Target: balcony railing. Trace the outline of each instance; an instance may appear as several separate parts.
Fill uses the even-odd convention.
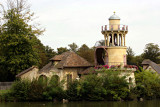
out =
[[[101,30],[104,31],[115,31],[113,30],[118,31],[116,30],[121,31],[128,31],[128,25],[119,25],[113,24],[115,25],[106,25],[102,26]]]

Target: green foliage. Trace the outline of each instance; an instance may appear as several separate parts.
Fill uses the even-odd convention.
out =
[[[61,48],[57,48],[58,54],[61,54],[65,52],[70,51],[65,47],[59,47]]]
[[[154,62],[156,63],[160,63],[160,49],[158,45],[157,44],[149,43],[147,44],[146,45],[144,50],[144,54],[143,52],[142,57],[145,59],[149,59]]]
[[[104,100],[103,96],[106,94],[106,90],[102,87],[103,81],[103,79],[102,78],[95,75],[90,75],[86,76],[83,80],[78,81],[76,80],[71,83],[70,84],[68,88],[66,93],[67,95],[67,97],[68,99],[73,101],[74,100]]]
[[[143,55],[137,55],[139,56],[135,56],[134,62],[137,66],[141,66],[142,61],[144,60],[142,56]]]
[[[95,47],[101,46],[105,46],[105,40],[100,40],[95,43]]]
[[[0,90],[0,95],[4,94],[9,92],[9,90]]]
[[[34,81],[30,82],[30,84],[28,96],[29,97],[28,100],[31,101],[40,101],[44,100],[43,96],[43,92],[46,91],[47,87],[46,89],[47,85],[47,82],[49,81],[45,80],[32,80]]]
[[[8,92],[9,94],[10,90],[9,90],[0,90],[0,103],[1,101],[5,101],[6,98],[10,99],[6,96],[9,96]]]
[[[131,93],[129,89],[129,83],[125,80],[126,76],[119,76],[119,71],[112,71],[106,70],[106,71],[102,73],[103,74],[98,76],[96,75],[88,75],[84,77],[84,78],[79,81],[75,81],[70,84],[68,88],[66,93],[69,100],[120,100],[122,99],[127,100],[131,98],[129,98]]]
[[[53,57],[57,54],[54,50],[55,49],[50,48],[52,47],[46,46],[45,47],[45,53],[47,57],[48,60]]]
[[[29,99],[29,95],[27,95],[31,92],[29,92],[30,86],[30,82],[26,80],[22,80],[24,81],[15,81],[15,82],[12,87],[11,90],[11,97],[12,95],[15,99],[16,100],[21,101],[25,101]]]
[[[6,92],[8,93],[3,94],[3,99],[1,100],[8,101],[39,101],[44,100],[43,95],[43,93],[46,89],[47,85],[47,81],[42,81],[44,82],[34,79],[36,80],[31,81],[27,80],[21,80],[15,81],[10,90],[11,91]]]
[[[91,63],[94,63],[94,48],[90,48],[85,44],[84,44],[78,49],[78,53],[77,51],[78,55],[79,55]]]
[[[103,86],[103,78],[96,75],[90,75],[86,76],[84,80],[82,82],[82,93],[83,99],[88,100],[104,100],[104,96],[106,95],[106,90]]]
[[[106,91],[107,91],[107,95],[106,99],[109,100],[116,100],[125,99],[129,96],[130,92],[129,88],[129,84],[126,80],[126,76],[118,76],[120,75],[120,71],[115,71],[107,70],[106,72],[105,70],[105,75],[103,75],[104,80],[103,87],[105,87]]]
[[[158,74],[148,71],[143,71],[143,69],[142,68],[140,73],[140,71],[135,72],[136,79],[136,83],[137,83],[136,87],[131,87],[129,90],[129,86],[132,85],[126,81],[126,76],[120,76],[121,71],[107,70],[109,69],[105,70],[103,68],[103,72],[102,72],[98,75],[93,74],[87,75],[82,78],[78,81],[79,80],[76,80],[70,83],[69,86],[66,91],[64,90],[63,89],[64,81],[60,81],[58,76],[54,75],[49,79],[41,77],[37,80],[30,81],[24,80],[16,81],[13,85],[11,89],[8,93],[0,94],[1,97],[0,100],[22,101],[50,101],[57,100],[68,99],[72,101],[77,100],[89,100],[93,101],[94,100],[109,100],[113,101],[126,100],[131,100],[136,97],[141,98],[151,99],[156,98],[160,98],[160,77]]]
[[[77,52],[78,48],[77,44],[73,43],[68,45],[70,47],[69,51],[70,50],[74,52]]]
[[[0,58],[0,63],[3,67],[6,73],[10,74],[11,79],[13,80],[14,76],[19,73],[23,70],[24,70],[32,66],[33,65],[38,65],[38,63],[39,59],[37,53],[35,53],[30,42],[30,40],[23,35],[10,34],[6,35],[1,35],[0,38],[0,51],[2,52]],[[12,76],[13,74],[13,78]],[[9,78],[8,76],[7,78]]]
[[[64,81],[60,81],[58,76],[57,75],[53,75],[49,81],[49,84],[47,86],[47,90],[43,92],[43,96],[44,96],[46,100],[53,100],[51,101],[56,100],[63,100],[61,99],[65,98],[65,93],[63,89],[63,87]]]
[[[136,75],[136,81],[137,85],[135,91],[138,96],[139,97],[143,97],[147,99],[160,98],[160,75],[155,72],[149,71],[148,71],[141,69],[141,73],[140,71],[136,72],[135,77]]]
[[[25,7],[26,5],[27,7],[26,1],[20,0],[20,2],[16,1],[16,2],[11,0],[7,2],[9,7],[9,10],[5,11],[3,14],[3,24],[1,28],[2,29],[0,37],[0,73],[1,73],[0,77],[0,81],[11,81],[15,80],[15,75],[28,68],[34,65],[39,66],[41,69],[47,62],[48,64],[49,59],[55,55],[55,52],[51,48],[47,46],[45,47],[36,36],[42,34],[44,30],[39,29],[38,26],[30,25],[29,22],[32,21],[32,18],[34,14],[30,12],[30,9]]]
[[[127,61],[128,65],[133,65],[134,63],[134,53],[131,47],[128,47],[127,50]]]
[[[41,68],[46,65],[49,61],[49,59],[55,56],[56,54],[56,53],[52,48],[48,46],[44,46],[41,42],[37,37],[32,37],[31,42],[32,40],[33,46],[34,51],[38,54],[39,58],[40,59],[38,63],[39,67],[40,68]]]
[[[31,39],[36,35],[34,34],[32,28],[24,21],[26,20],[22,18],[22,14],[17,14],[17,13],[16,9],[10,9],[12,10],[8,10],[4,15],[4,20],[6,20],[2,27],[2,33],[0,36],[0,52],[1,50],[0,59],[0,65],[2,69],[1,70],[2,74],[5,74],[1,77],[6,76],[6,78],[3,78],[5,81],[7,77],[8,78],[8,81],[14,80],[16,74],[32,66],[33,65],[38,65],[39,59],[38,54],[34,51]],[[4,80],[0,80],[2,81]]]
[[[82,95],[81,88],[82,90],[81,83],[78,81],[77,80],[73,81],[72,83],[70,83],[68,88],[66,92],[67,97],[68,99],[73,101],[78,100],[82,100]]]

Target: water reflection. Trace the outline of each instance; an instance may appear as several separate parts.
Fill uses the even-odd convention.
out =
[[[160,100],[153,100],[151,101],[138,102],[136,101],[120,102],[71,102],[64,104],[60,103],[44,102],[12,102],[0,103],[0,107],[160,107]]]

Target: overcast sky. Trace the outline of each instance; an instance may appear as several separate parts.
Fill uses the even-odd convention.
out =
[[[79,46],[86,43],[90,47],[94,46],[96,41],[104,39],[101,33],[101,26],[109,23],[108,18],[112,15],[115,10],[117,15],[121,18],[121,24],[128,25],[129,32],[126,36],[126,43],[127,47],[131,47],[136,54],[137,55],[141,54],[144,48],[146,43],[154,43],[160,45],[160,0],[28,0],[28,3],[31,4],[31,11],[35,12],[35,15],[38,16],[37,22],[41,24],[41,27],[44,27],[46,30],[43,35],[39,37],[39,38],[44,45],[48,45],[56,50],[58,46],[59,47],[65,47],[74,42]]]

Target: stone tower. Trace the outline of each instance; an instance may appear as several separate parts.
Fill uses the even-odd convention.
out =
[[[120,24],[120,17],[117,16],[114,11],[114,13],[109,19],[109,25],[106,25],[102,26],[102,31],[100,32],[104,35],[105,45],[106,46],[103,46],[97,47],[95,54],[95,64],[98,65],[110,65],[108,66],[115,65],[123,65],[123,66],[127,64],[126,55],[126,49],[127,49],[125,41],[126,34],[128,33],[128,26]]]

